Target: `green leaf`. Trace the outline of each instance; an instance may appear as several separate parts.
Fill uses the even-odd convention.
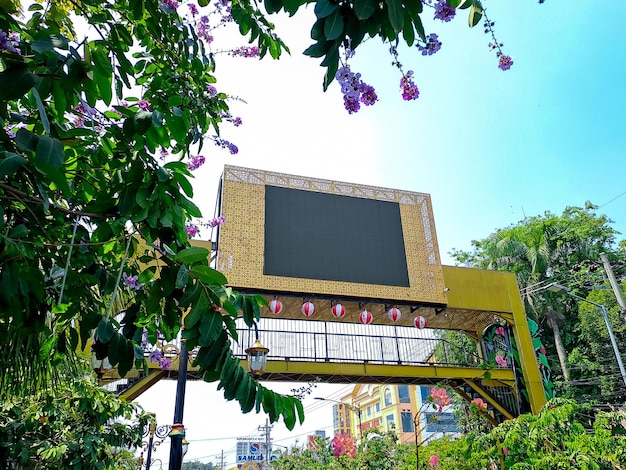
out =
[[[115,330],[112,323],[108,320],[102,319],[99,323],[97,329],[97,338],[100,342],[105,344],[109,342],[113,337],[115,333]]]
[[[326,18],[334,12],[339,10],[339,5],[329,0],[318,0],[315,5],[314,11],[317,18]]]
[[[189,264],[209,259],[210,253],[208,249],[200,247],[192,247],[183,250],[177,253],[174,259],[179,262]]]
[[[31,91],[35,99],[39,114],[45,132],[48,136],[50,133],[50,124],[45,108],[38,91],[34,86]]]
[[[0,82],[3,86],[0,86],[0,101],[5,101],[14,100],[23,97],[32,87],[36,85],[38,81],[38,77],[31,72],[25,65],[20,64],[15,66],[12,66],[0,73]]]
[[[354,5],[354,10],[356,15],[359,20],[365,20],[370,18],[376,11],[378,7],[378,2],[375,0],[355,0]]]
[[[404,24],[404,12],[401,0],[384,0],[388,7],[388,16],[391,24],[395,32],[401,31]]]
[[[179,269],[176,279],[175,286],[177,289],[181,289],[185,287],[187,285],[189,278],[188,270],[184,264],[182,264]]]
[[[67,49],[68,44],[69,42],[67,38],[63,36],[54,34],[46,37],[41,37],[37,39],[31,43],[31,47],[34,51],[39,53],[43,53],[51,51],[55,48]]]
[[[336,39],[340,37],[343,31],[344,27],[344,19],[341,13],[341,10],[337,8],[326,20],[324,27],[324,34],[327,40],[331,41]]]
[[[36,150],[39,137],[35,135],[31,132],[21,127],[16,134],[16,144],[20,150],[33,152]]]
[[[171,95],[173,96],[169,96],[167,101],[169,107],[181,106],[183,103],[182,97],[179,95]]]
[[[21,224],[18,225],[12,228],[8,235],[8,237],[13,239],[18,238],[23,238],[27,236],[28,234],[28,229],[25,225]]]
[[[469,14],[468,22],[470,27],[476,26],[480,21],[482,17],[483,12],[483,8],[479,0],[473,0]]]
[[[47,136],[41,136],[37,142],[36,153],[36,161],[48,165],[53,168],[61,168],[65,159],[63,144],[58,139],[54,139]]]
[[[282,8],[283,4],[282,0],[264,0],[264,5],[267,12],[271,14],[279,12]]]
[[[205,292],[201,292],[199,298],[194,304],[189,312],[184,318],[184,327],[190,329],[194,327],[201,319],[204,314],[209,310],[210,304],[207,296]]]
[[[206,284],[212,284],[225,285],[227,281],[226,277],[218,271],[208,266],[194,266],[191,270],[192,275],[198,279]]]
[[[320,40],[320,41],[308,47],[303,53],[304,55],[315,58],[324,57],[330,48],[332,43],[324,40]]]
[[[199,343],[202,346],[210,345],[219,335],[223,329],[222,315],[218,312],[210,309],[204,313],[200,327],[200,331],[201,337]]]
[[[410,13],[406,10],[404,17],[404,26],[402,32],[404,38],[408,46],[412,46],[415,40],[415,32],[413,28],[413,25]]]
[[[9,152],[5,152],[0,160],[0,178],[13,175],[21,168],[25,165],[26,161],[23,157],[17,154]]]
[[[134,128],[135,132],[141,135],[144,135],[152,125],[152,112],[139,110],[134,117]]]

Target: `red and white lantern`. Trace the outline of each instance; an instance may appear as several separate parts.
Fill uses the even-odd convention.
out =
[[[362,324],[366,325],[370,324],[373,320],[373,316],[371,312],[367,310],[363,310],[359,315],[359,319]]]
[[[278,315],[282,312],[284,307],[282,303],[277,299],[273,299],[275,300],[270,301],[269,305],[270,311],[274,314]]]
[[[398,321],[401,317],[401,311],[397,308],[393,307],[388,310],[388,316],[390,320],[394,322]]]
[[[414,323],[415,327],[419,329],[424,329],[427,325],[427,320],[425,317],[421,316],[417,316],[416,318],[415,316]]]
[[[342,318],[344,317],[346,313],[346,309],[343,305],[338,303],[338,304],[333,305],[331,310],[334,317],[338,318]]]
[[[301,310],[303,314],[307,317],[310,317],[314,315],[316,310],[314,304],[311,302],[305,302],[302,306]]]

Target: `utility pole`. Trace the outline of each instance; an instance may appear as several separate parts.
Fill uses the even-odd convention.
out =
[[[266,446],[265,453],[265,461],[264,466],[269,466],[271,447],[271,441],[270,434],[273,426],[269,425],[269,421],[266,417],[266,422],[265,426],[258,426],[258,431],[262,432],[265,437]]]
[[[604,269],[614,292],[615,296],[623,314],[626,314],[626,303],[622,295],[620,287],[616,279],[610,263],[606,254],[607,253],[600,253],[600,256],[603,263]]]
[[[220,466],[220,470],[224,470],[225,468],[224,456],[224,452],[222,449],[221,453]]]

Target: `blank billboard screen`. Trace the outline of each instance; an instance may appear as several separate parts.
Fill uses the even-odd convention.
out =
[[[263,271],[265,275],[408,287],[409,279],[399,203],[266,185],[265,190],[264,259]]]

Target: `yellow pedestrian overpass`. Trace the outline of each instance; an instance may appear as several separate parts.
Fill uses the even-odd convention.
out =
[[[318,310],[313,318],[305,318],[301,312],[302,298],[281,296],[284,308],[279,318],[265,308],[259,325],[259,336],[263,344],[270,349],[266,373],[260,380],[275,381],[381,384],[446,384],[468,400],[479,397],[489,403],[489,419],[495,423],[512,418],[526,411],[538,412],[546,401],[542,379],[515,278],[509,273],[442,266],[449,304],[444,307],[421,307],[403,315],[403,321],[393,325],[372,324],[366,325],[343,318],[341,322],[331,315],[331,300],[314,299]],[[159,380],[165,378],[176,378],[178,374],[177,347],[175,343],[162,345],[163,351],[172,361],[172,367],[166,372],[151,362],[150,372],[146,377],[132,370],[120,390],[126,398],[133,399]],[[515,364],[511,353],[499,364],[488,361],[489,344],[481,335],[489,325],[500,325],[508,333],[499,340],[512,340],[504,348],[514,348],[519,361]],[[238,325],[239,342],[232,347],[246,368],[245,349],[254,342],[254,334],[241,321]],[[446,331],[461,331],[474,341],[475,348],[460,347],[447,339]],[[356,302],[359,306],[342,301],[348,310],[355,311],[365,308],[378,315],[386,314],[386,306],[373,303]],[[120,384],[114,370],[103,371],[102,380]],[[427,320],[427,329],[417,329],[412,323],[417,314]],[[191,352],[188,379],[197,379]]]

